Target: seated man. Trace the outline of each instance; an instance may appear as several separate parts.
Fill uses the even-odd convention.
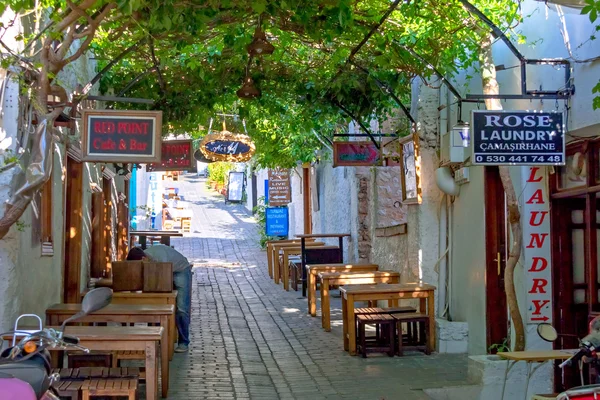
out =
[[[192,280],[191,265],[186,257],[171,247],[161,244],[157,244],[144,250],[138,247],[131,248],[127,256],[127,260],[143,260],[155,262],[168,262],[173,264],[173,277],[174,287],[178,292],[176,300],[176,324],[178,331],[178,345],[174,352],[182,353],[188,351],[189,343],[189,331],[191,312],[191,282]]]

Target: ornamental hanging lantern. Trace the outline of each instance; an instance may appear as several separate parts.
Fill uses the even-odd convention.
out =
[[[255,86],[253,81],[251,77],[247,76],[242,87],[236,92],[237,96],[242,99],[253,99],[261,96],[261,91]]]
[[[452,147],[462,147],[466,148],[470,146],[470,126],[468,122],[459,121],[452,129]]]
[[[252,43],[248,45],[247,50],[250,56],[256,56],[269,55],[274,52],[274,46],[270,43],[268,41],[265,34],[261,29],[259,25],[256,29]]]

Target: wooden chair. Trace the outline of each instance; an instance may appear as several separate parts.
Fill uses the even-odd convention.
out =
[[[182,230],[184,232],[191,232],[191,219],[187,218],[183,218],[181,222]]]
[[[395,353],[395,331],[396,321],[393,315],[385,314],[360,314],[355,317],[357,328],[356,344],[357,352],[361,354],[363,358],[366,358],[368,353],[379,352],[386,352],[388,356],[393,357]],[[366,335],[366,325],[376,325],[376,335],[368,339]]]

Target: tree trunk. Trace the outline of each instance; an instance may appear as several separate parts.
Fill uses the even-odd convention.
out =
[[[520,216],[518,199],[510,175],[510,169],[506,166],[500,166],[499,169],[500,176],[506,196],[508,212],[508,221],[511,229],[513,242],[509,253],[509,257],[506,263],[505,274],[505,289],[510,315],[515,333],[515,339],[513,351],[523,351],[525,348],[525,332],[523,320],[520,311],[517,298],[514,281],[514,272],[520,258],[522,245],[522,238],[523,234],[520,222]],[[496,70],[493,62],[492,49],[491,47],[493,38],[487,34],[482,41],[480,56],[480,61],[484,94],[499,94],[499,87],[496,78]],[[502,110],[502,106],[499,99],[492,99],[484,101],[488,110]]]

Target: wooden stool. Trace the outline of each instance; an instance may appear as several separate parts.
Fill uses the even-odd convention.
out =
[[[138,378],[124,379],[115,379],[109,378],[107,379],[101,379],[85,380],[81,386],[82,400],[88,400],[92,397],[103,396],[127,396],[129,400],[135,400],[138,386]]]
[[[432,352],[428,345],[429,327],[429,318],[426,314],[418,313],[405,313],[403,314],[392,314],[391,316],[396,320],[397,326],[397,331],[398,355],[403,356],[403,347],[424,351],[428,355]],[[407,336],[403,335],[403,324],[406,324],[407,328]]]
[[[289,272],[291,280],[291,285],[294,291],[298,291],[298,283],[302,280],[301,273],[301,258],[290,258],[289,265]]]
[[[356,344],[357,352],[362,354],[363,359],[367,357],[367,353],[378,352],[386,352],[391,358],[395,353],[395,331],[396,321],[393,316],[386,314],[362,314],[356,315],[357,331]],[[366,325],[376,325],[376,335],[373,340],[367,340],[366,333]]]
[[[119,360],[145,360],[145,351],[130,351],[124,350],[126,351],[117,351],[113,352],[113,358],[112,367],[114,368],[120,365]]]
[[[355,315],[366,314],[390,314],[415,313],[416,309],[414,307],[406,306],[401,307],[397,307],[381,308],[374,307],[368,308],[355,308]]]
[[[80,400],[80,390],[83,384],[83,381],[69,380],[62,381],[62,380],[53,387],[61,398],[66,397],[72,400]]]

